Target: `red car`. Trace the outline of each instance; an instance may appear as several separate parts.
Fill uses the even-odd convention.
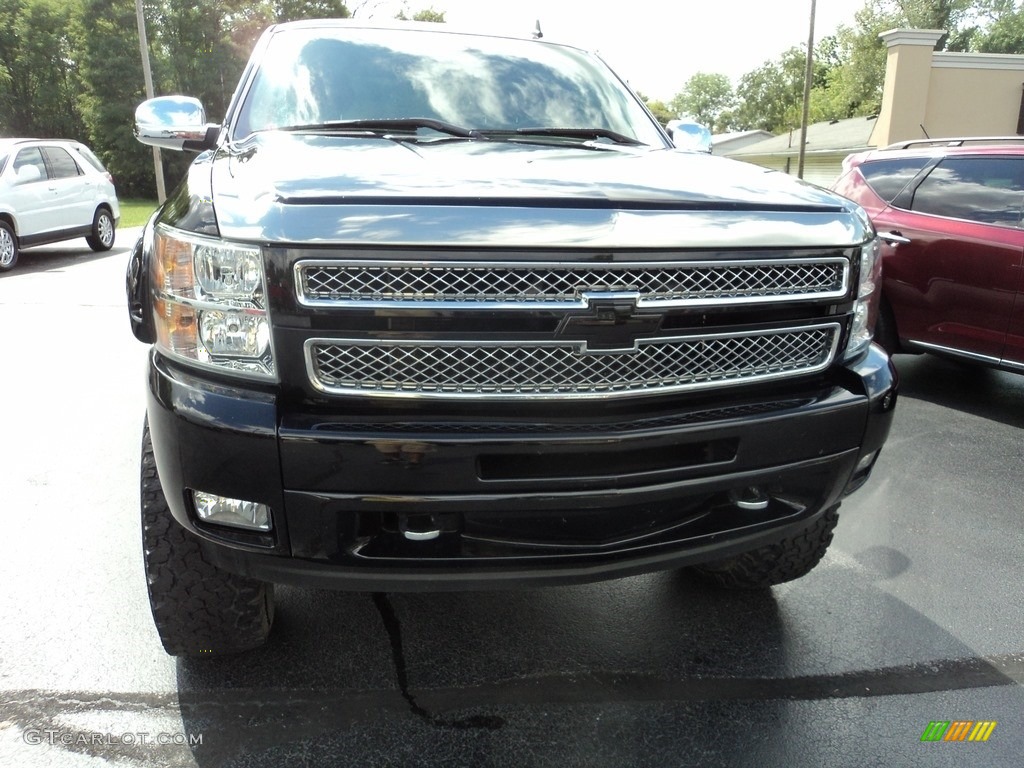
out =
[[[932,352],[1024,373],[1024,234],[1021,221],[1024,202],[1024,137],[1000,139],[947,139],[905,143],[849,156],[833,189],[864,207],[883,240],[883,292],[875,339],[890,352]]]

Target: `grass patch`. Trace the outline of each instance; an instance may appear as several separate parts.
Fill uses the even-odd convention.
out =
[[[137,227],[145,225],[153,211],[155,210],[158,204],[155,200],[135,199],[119,199],[121,217],[118,226],[120,228]]]

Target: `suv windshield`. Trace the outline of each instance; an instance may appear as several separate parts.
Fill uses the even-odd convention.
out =
[[[279,29],[268,42],[234,123],[233,136],[238,140],[256,131],[357,120],[432,119],[474,131],[513,131],[530,128],[563,129],[597,129],[655,145],[663,145],[661,134],[638,101],[598,58],[574,48],[533,41],[438,32],[337,27],[301,28]]]

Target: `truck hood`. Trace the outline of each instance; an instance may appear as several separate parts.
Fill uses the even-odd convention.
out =
[[[837,245],[864,242],[868,226],[855,205],[823,189],[756,166],[704,154],[662,149],[490,141],[442,140],[413,143],[380,138],[270,132],[217,152],[209,165],[209,191],[221,236],[233,239],[285,243],[504,246],[560,246],[705,247],[716,244],[787,245]],[[191,173],[190,185],[202,174]]]

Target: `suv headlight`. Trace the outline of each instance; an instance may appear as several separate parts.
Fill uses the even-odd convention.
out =
[[[213,368],[273,379],[276,374],[271,338],[262,255],[260,248],[187,233],[159,224],[153,232],[151,267],[153,292],[153,309],[158,347],[165,353]]]
[[[882,267],[880,241],[875,238],[862,246],[860,250],[859,280],[856,300],[854,305],[853,318],[850,335],[846,351],[846,357],[850,358],[863,351],[872,340],[878,311]]]

